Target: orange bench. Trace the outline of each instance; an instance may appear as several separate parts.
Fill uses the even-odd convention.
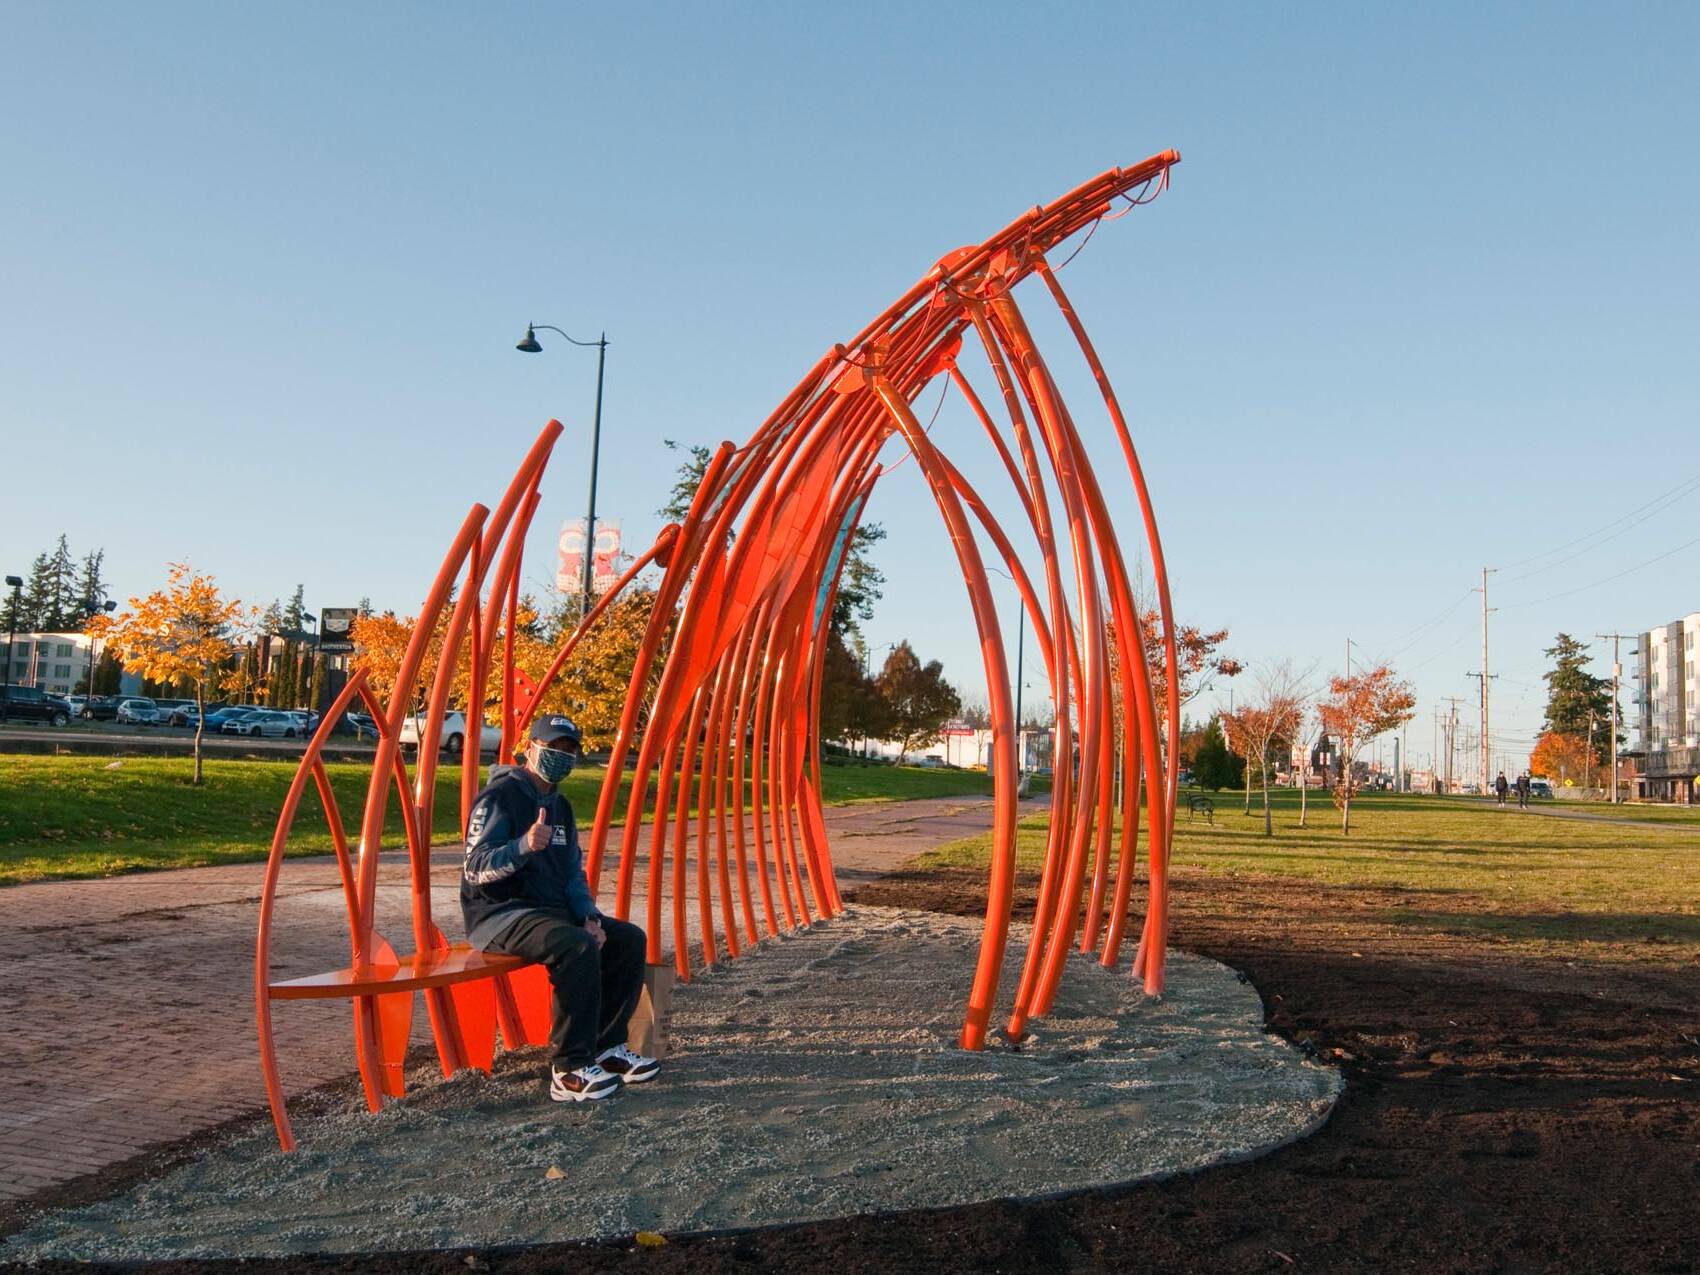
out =
[[[506,1049],[547,1043],[552,1016],[552,995],[546,967],[521,957],[485,952],[464,942],[398,957],[380,937],[371,962],[312,975],[266,982],[263,993],[268,1004],[283,1001],[348,1000],[355,1002],[357,1040],[368,1026],[376,1049],[360,1052],[369,1105],[376,1111],[383,1099],[403,1097],[405,1057],[411,1035],[416,992],[424,992],[445,1077],[467,1067],[488,1072],[492,1070],[498,1026]],[[276,1085],[275,1060],[271,1052],[269,1011],[261,1016],[262,1049],[267,1061],[268,1087],[281,1143],[287,1151],[295,1143],[282,1107],[281,1085]]]

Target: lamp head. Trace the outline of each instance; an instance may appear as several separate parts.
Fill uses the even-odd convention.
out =
[[[524,336],[515,348],[523,352],[530,353],[541,352],[542,347],[536,339],[532,325],[528,324]]]
[[[8,575],[5,578],[6,586],[14,588],[21,588],[24,582],[20,576]]]

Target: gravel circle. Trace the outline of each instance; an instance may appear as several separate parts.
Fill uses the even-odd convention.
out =
[[[0,1248],[0,1260],[87,1259],[118,1260],[384,1251],[551,1242],[654,1231],[670,1233],[763,1225],[1048,1193],[1169,1175],[1263,1153],[1319,1128],[1342,1089],[1341,1077],[1267,1032],[1257,992],[1227,965],[1173,951],[1166,997],[1148,1000],[1126,973],[1074,954],[1053,1011],[1022,1043],[969,1054],[954,1045],[978,948],[979,924],[938,914],[858,905],[837,918],[776,939],[678,987],[673,1028],[675,1052],[656,1081],[597,1104],[548,1103],[536,1051],[501,1057],[494,1076],[411,1074],[409,1097],[374,1115],[361,1108],[297,1121],[298,1153],[280,1154],[268,1122],[232,1136],[190,1163],[94,1205],[42,1216]],[[1013,926],[1002,997],[1008,1003],[1025,949],[1026,931]]]

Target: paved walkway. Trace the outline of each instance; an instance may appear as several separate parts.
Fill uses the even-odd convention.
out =
[[[253,1033],[253,947],[262,865],[256,863],[0,888],[0,1200],[18,1200],[265,1105]],[[872,879],[925,849],[990,828],[990,800],[964,797],[830,808],[826,819],[841,889]],[[274,978],[292,977],[334,967],[347,959],[346,921],[333,858],[290,859],[284,867],[277,911]],[[354,1065],[348,1002],[300,1002],[278,1006],[275,1019],[286,1087],[292,1095],[353,1074]],[[378,929],[402,945],[410,935],[403,856],[386,854],[378,898]],[[457,846],[432,853],[433,915],[451,939],[460,937]],[[416,1042],[428,1042],[422,1006],[414,1016]],[[632,916],[641,920],[645,900],[634,896]],[[612,872],[604,870],[604,900],[612,889]]]
[[[1641,819],[1615,816],[1548,806],[1532,805],[1519,813],[1578,821],[1593,822],[1636,829],[1650,829],[1686,833],[1692,835],[1700,831],[1700,820],[1694,821]]]

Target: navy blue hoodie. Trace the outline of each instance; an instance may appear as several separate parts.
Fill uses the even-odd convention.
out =
[[[467,827],[461,884],[461,904],[469,941],[479,948],[491,942],[526,909],[541,907],[565,909],[576,923],[599,915],[587,883],[571,805],[556,791],[541,792],[522,766],[492,766],[489,781],[473,803]],[[529,852],[524,841],[544,805],[552,832],[550,843],[540,852]]]

